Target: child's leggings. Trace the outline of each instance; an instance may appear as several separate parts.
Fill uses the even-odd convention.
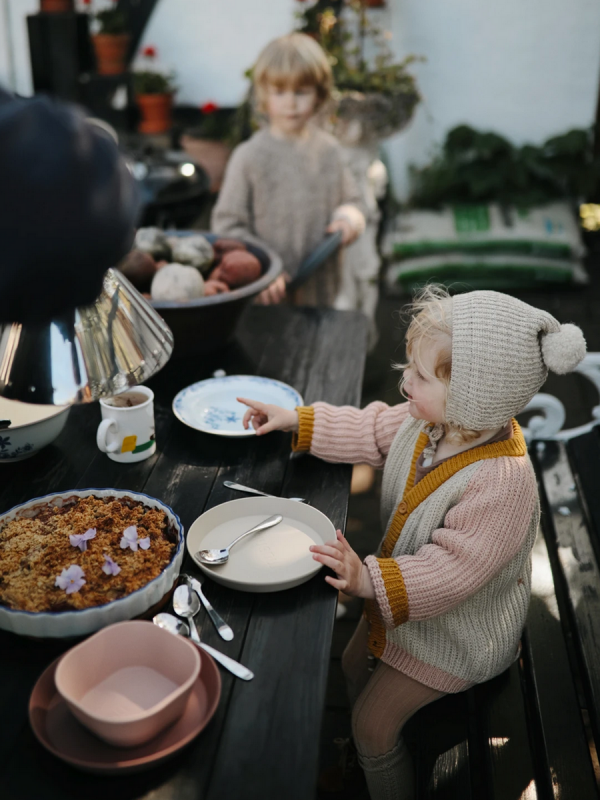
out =
[[[360,764],[365,774],[371,800],[414,800],[414,777],[410,755],[400,736],[403,726],[418,709],[440,698],[445,694],[420,683],[382,662],[371,672],[368,667],[374,662],[367,657],[368,623],[362,618],[342,657],[342,665],[352,706],[352,730]]]

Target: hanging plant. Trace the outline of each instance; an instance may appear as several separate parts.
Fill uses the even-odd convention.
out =
[[[298,12],[299,31],[313,36],[328,54],[338,95],[336,112],[332,122],[336,134],[343,140],[353,138],[355,143],[384,138],[398,132],[409,122],[420,99],[415,78],[407,68],[419,58],[411,55],[399,62],[395,61],[389,45],[392,35],[373,22],[367,12],[367,0],[339,0],[335,2],[318,1]],[[375,46],[376,56],[369,60],[365,54],[367,42]]]

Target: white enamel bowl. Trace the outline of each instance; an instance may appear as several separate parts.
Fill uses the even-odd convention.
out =
[[[0,464],[13,462],[29,458],[58,437],[65,425],[70,410],[70,406],[39,405],[24,403],[0,397],[0,420],[6,419],[11,420],[11,424],[8,428],[0,429]]]
[[[7,522],[20,517],[32,517],[50,504],[60,505],[69,498],[94,496],[101,497],[130,498],[150,507],[164,511],[177,540],[175,552],[170,562],[157,577],[139,589],[126,596],[103,605],[80,610],[57,612],[32,612],[16,610],[0,605],[0,628],[18,634],[39,638],[59,638],[84,636],[114,623],[132,619],[142,615],[165,598],[176,581],[180,571],[184,553],[184,529],[177,515],[161,501],[141,493],[111,489],[86,489],[61,492],[36,498],[15,507],[0,516],[0,530]]]

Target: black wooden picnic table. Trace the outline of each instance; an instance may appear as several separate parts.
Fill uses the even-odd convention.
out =
[[[128,800],[140,797],[155,800],[254,800],[306,800],[313,797],[317,771],[319,738],[337,593],[318,574],[307,583],[287,591],[264,594],[243,593],[206,581],[206,594],[236,633],[232,643],[221,640],[203,611],[198,618],[202,639],[253,669],[255,680],[243,683],[221,669],[222,694],[215,716],[199,737],[170,761],[140,774],[102,777],[79,772],[43,750],[28,725],[27,708],[30,691],[46,666],[73,643],[59,640],[36,641],[0,631],[0,797],[4,800]],[[300,391],[306,403],[321,399],[336,404],[359,404],[366,345],[366,326],[360,313],[325,310],[251,307],[245,312],[233,343],[217,354],[184,361],[173,360],[148,383],[155,393],[157,454],[146,461],[126,465],[114,462],[96,449],[95,432],[101,418],[97,404],[74,407],[61,437],[30,460],[0,467],[0,513],[23,501],[54,491],[88,488],[112,488],[142,491],[164,501],[177,512],[186,530],[205,509],[241,496],[223,487],[223,479],[233,480],[282,496],[302,496],[344,530],[350,481],[350,468],[290,454],[290,435],[279,433],[259,438],[227,439],[191,430],[174,417],[170,404],[178,390],[223,368],[228,374],[256,374],[285,381]],[[197,569],[186,555],[184,570],[196,573]]]

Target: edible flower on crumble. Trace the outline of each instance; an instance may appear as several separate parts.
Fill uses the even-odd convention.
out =
[[[96,535],[96,528],[89,528],[85,533],[78,535],[69,535],[70,542],[74,547],[78,547],[82,551],[87,551],[87,541],[94,538]]]
[[[121,570],[117,563],[108,555],[104,554],[105,563],[102,567],[103,572],[108,575],[117,575]]]
[[[72,565],[67,568],[63,569],[61,573],[55,580],[55,585],[64,590],[69,594],[79,591],[86,582],[84,576],[85,574],[81,567],[77,565]]]
[[[135,526],[128,526],[123,533],[120,543],[120,547],[127,550],[128,546],[132,551],[138,551],[138,544],[144,551],[150,548],[150,537],[141,538],[143,539],[138,538],[137,527]]]

